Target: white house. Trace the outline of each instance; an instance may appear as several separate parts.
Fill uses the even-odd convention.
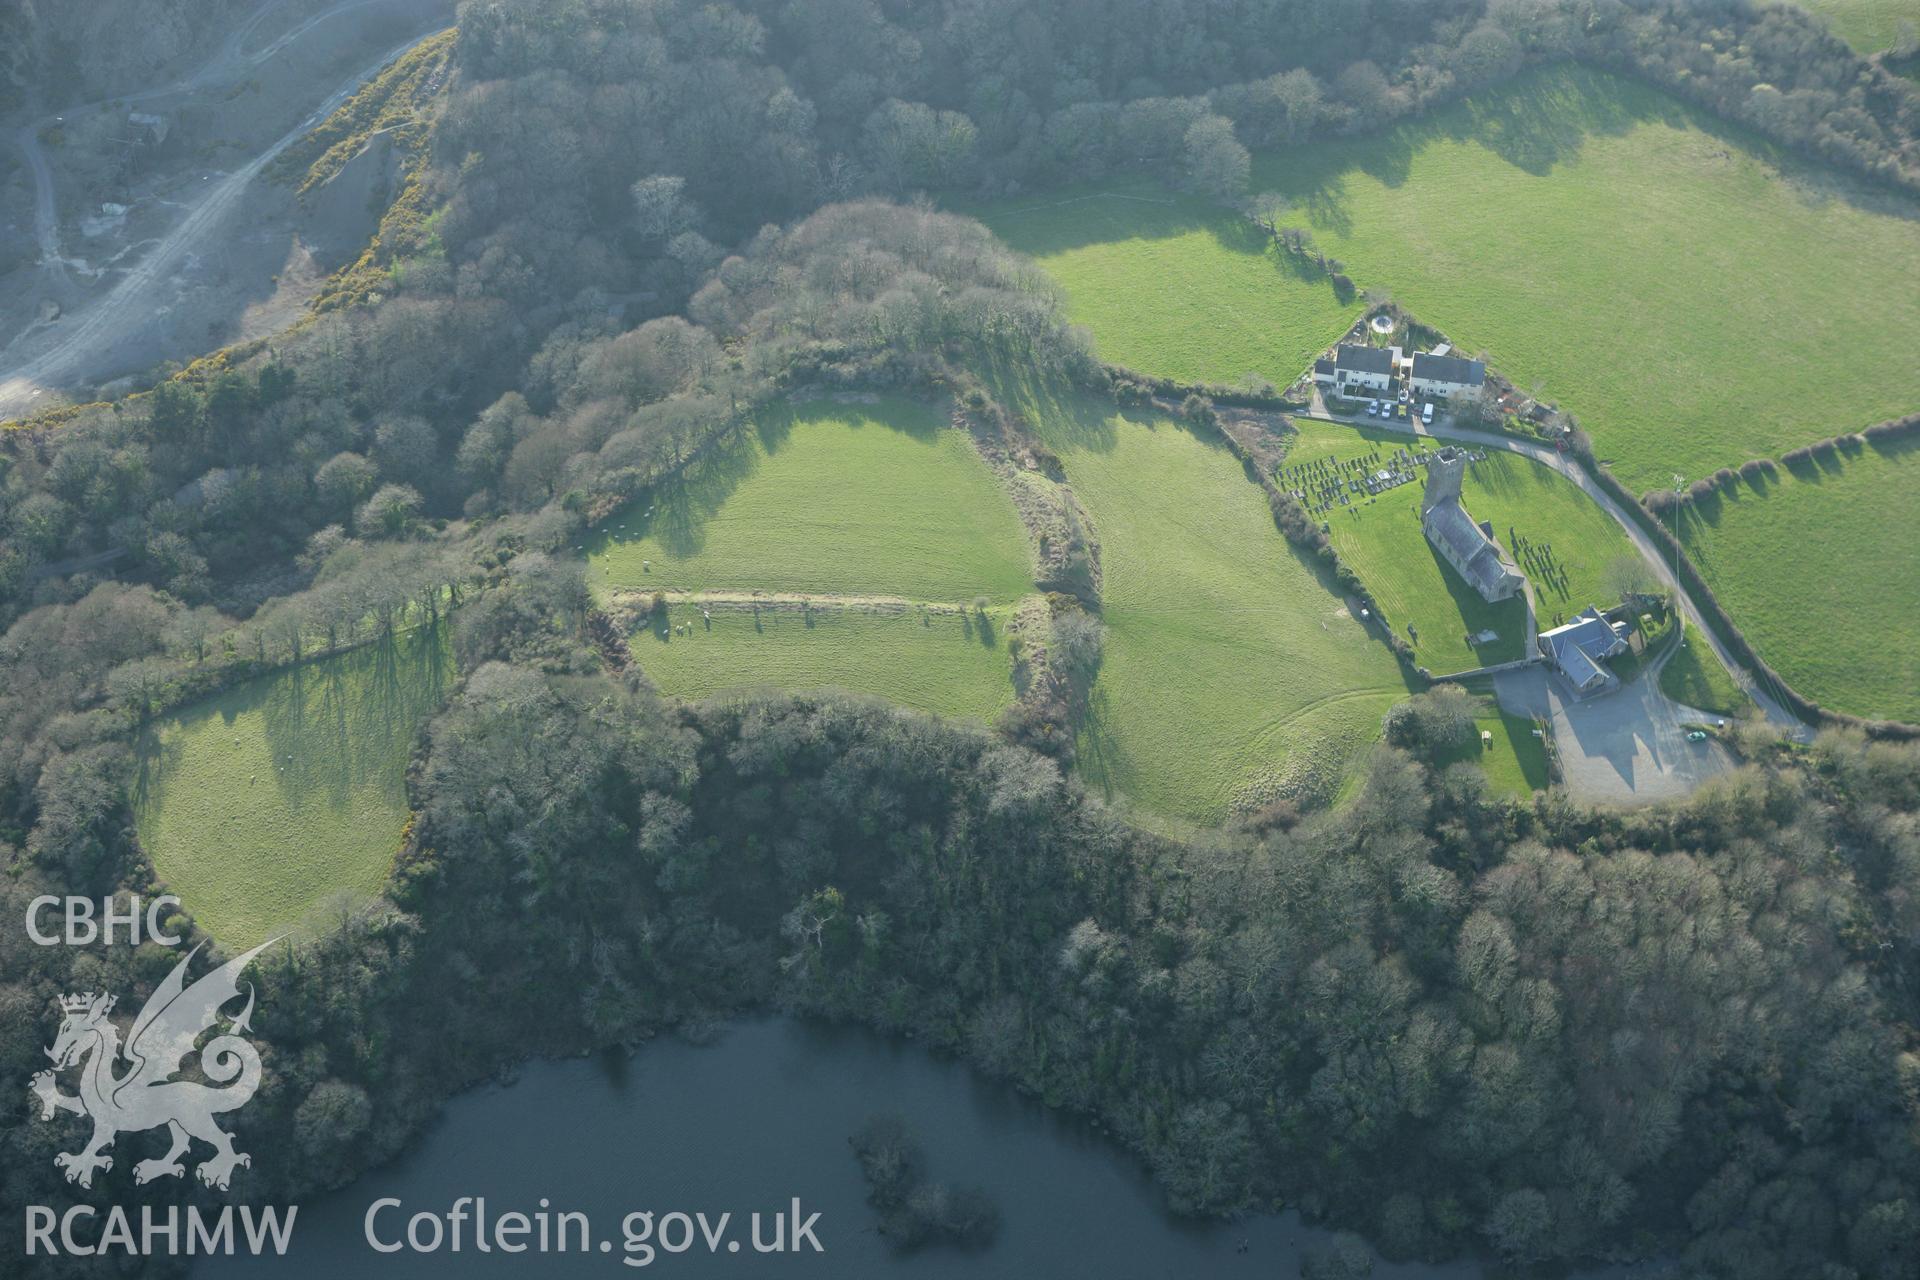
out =
[[[1479,393],[1485,381],[1485,366],[1483,362],[1447,355],[1420,353],[1413,355],[1411,365],[1411,384],[1417,396],[1446,399]]]
[[[1385,348],[1362,345],[1342,345],[1337,348],[1334,360],[1318,359],[1314,367],[1314,380],[1329,385],[1339,394],[1371,397],[1389,393],[1401,355],[1399,347]]]

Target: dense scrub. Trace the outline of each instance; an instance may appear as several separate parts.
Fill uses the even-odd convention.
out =
[[[33,895],[155,888],[131,810],[139,727],[187,698],[457,603],[457,689],[421,735],[407,775],[413,824],[388,897],[258,971],[267,1086],[240,1120],[241,1145],[287,1153],[246,1173],[240,1194],[277,1201],[347,1179],[415,1134],[445,1093],[522,1054],[636,1040],[682,1021],[769,1005],[916,1034],[1057,1104],[1095,1114],[1154,1167],[1177,1207],[1212,1214],[1288,1201],[1363,1230],[1395,1256],[1487,1248],[1520,1261],[1668,1251],[1703,1276],[1908,1276],[1920,1251],[1912,949],[1920,940],[1920,748],[1837,737],[1749,769],[1684,806],[1626,817],[1491,800],[1477,775],[1381,747],[1351,805],[1303,819],[1277,808],[1220,835],[1171,842],[1139,833],[1025,747],[874,704],[778,697],[688,709],[608,671],[585,637],[592,603],[570,549],[587,529],[798,388],[947,389],[984,361],[1097,389],[1105,381],[1037,278],[975,223],[872,197],[948,187],[987,194],[1141,158],[1214,195],[1233,194],[1248,144],[1366,129],[1542,57],[1607,57],[1893,182],[1911,165],[1912,99],[1790,12],[1738,3],[1346,4],[1163,6],[495,2],[464,6],[448,100],[417,195],[426,213],[382,300],[338,308],[264,350],[215,357],[142,396],[6,435],[0,470],[0,911],[18,918]],[[69,952],[0,932],[0,1078],[22,1080],[40,1065],[62,991],[113,989],[132,1006],[171,965],[158,949]],[[70,1137],[17,1105],[0,1113],[0,1203],[45,1203],[63,1188],[51,1157]],[[128,1193],[126,1160],[95,1194]]]
[[[539,1026],[541,1051],[638,1039],[677,1022],[765,1004],[917,1035],[1055,1104],[1095,1114],[1148,1161],[1182,1211],[1219,1214],[1284,1200],[1364,1231],[1396,1257],[1486,1248],[1515,1259],[1574,1258],[1612,1249],[1677,1251],[1698,1275],[1909,1275],[1917,1190],[1911,948],[1920,940],[1920,750],[1841,737],[1746,771],[1684,806],[1623,817],[1492,800],[1474,769],[1435,770],[1382,746],[1352,807],[1278,830],[1170,844],[1124,827],[1041,756],[877,705],[775,697],[688,712],[594,674],[544,610],[501,608],[475,619],[464,686],[433,726],[414,776],[416,823],[391,903],[352,917],[337,935],[263,971],[258,1026],[270,1043],[268,1090],[241,1120],[242,1144],[298,1153],[251,1171],[245,1194],[272,1199],[345,1177],[419,1125],[445,1087],[484,1076]],[[169,958],[116,950],[81,960],[8,937],[9,1073],[28,1071],[58,991],[75,983],[144,991]],[[100,834],[93,886],[140,878],[118,796],[64,789],[53,768],[29,845],[79,824]],[[9,1198],[47,1195],[58,1131],[13,1113]],[[16,911],[46,871],[27,860],[1,892]],[[510,574],[493,597],[506,602],[534,585]]]

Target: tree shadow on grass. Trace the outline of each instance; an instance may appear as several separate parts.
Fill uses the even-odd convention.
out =
[[[278,780],[290,806],[344,808],[355,791],[391,771],[391,784],[397,788],[403,782],[405,763],[422,722],[442,705],[452,673],[447,622],[382,637],[346,653],[295,666],[273,678],[259,707]]]
[[[1400,188],[1411,179],[1416,158],[1432,143],[1476,143],[1525,173],[1541,176],[1577,159],[1590,136],[1619,136],[1644,123],[1708,125],[1708,120],[1676,101],[1645,88],[1592,71],[1560,67],[1535,71],[1431,114],[1358,139],[1301,145],[1260,156],[1254,169],[1254,186],[1280,193],[1305,212],[1314,229],[1343,238],[1354,232],[1347,175],[1357,171],[1389,188]]]
[[[993,396],[1010,411],[1023,416],[1030,432],[1049,448],[1062,453],[1077,450],[1109,454],[1117,445],[1118,434],[1113,421],[1123,413],[1113,402],[1099,400],[1028,364],[996,352],[984,356],[978,369]]]
[[[1526,174],[1543,177],[1578,159],[1590,138],[1620,136],[1648,123],[1694,130],[1722,144],[1729,157],[1737,150],[1755,155],[1772,165],[1811,203],[1842,199],[1864,210],[1910,219],[1920,217],[1920,204],[1865,185],[1787,152],[1757,134],[1650,87],[1594,70],[1562,65],[1538,69],[1431,114],[1362,138],[1297,146],[1257,157],[1253,186],[1281,194],[1306,213],[1315,229],[1344,238],[1354,231],[1347,176],[1357,171],[1392,189],[1409,182],[1417,156],[1434,142],[1475,143]]]
[[[232,778],[216,809],[228,817],[241,806],[259,806],[275,793],[290,810],[345,807],[354,791],[389,770],[393,787],[403,786],[405,765],[421,723],[442,705],[453,673],[447,621],[368,643],[341,654],[305,661],[246,682],[167,716],[142,733],[135,747],[136,765],[131,798],[137,811],[159,800],[167,777],[185,762],[187,746],[218,716],[225,734],[242,715],[258,715],[269,757],[266,777]],[[275,786],[275,792],[261,791],[260,782]]]
[[[1799,457],[1783,462],[1786,469],[1794,478],[1804,483],[1813,484],[1823,483],[1829,476],[1839,476],[1844,468],[1836,452],[1824,455],[1818,454]]]
[[[941,427],[937,417],[917,407],[841,405],[830,401],[795,404],[779,401],[758,411],[748,427],[719,437],[679,473],[626,506],[592,536],[589,555],[654,537],[665,555],[681,560],[698,556],[706,546],[708,528],[740,486],[757,472],[760,466],[788,446],[796,428],[810,421],[826,420],[866,429],[893,431],[924,443],[933,440]]]
[[[163,721],[149,726],[140,733],[134,747],[135,765],[130,798],[135,813],[143,813],[155,797],[159,782],[179,764],[185,752],[180,739],[161,733]],[[175,717],[185,726],[219,713],[209,708],[190,719]]]
[[[1301,285],[1335,291],[1331,279],[1309,256],[1284,251],[1267,232],[1250,221],[1205,200],[1167,192],[1157,197],[1135,197],[1124,191],[1095,190],[1057,203],[987,213],[996,236],[1015,251],[1042,258],[1091,246],[1126,240],[1164,240],[1204,232],[1230,253],[1265,259],[1279,273]]]
[[[763,441],[767,436],[783,443],[791,427],[791,420],[780,414],[778,424],[769,426],[757,421],[753,430],[732,432],[712,444],[700,458],[687,466],[679,475],[621,510],[615,517],[615,529],[602,529],[593,551],[640,541],[652,535],[668,555],[683,559],[695,556],[704,548],[706,527],[742,482],[755,473],[768,449]]]
[[[1887,460],[1897,460],[1920,449],[1920,431],[1887,438],[1868,438],[1867,445],[1874,453]]]
[[[1099,790],[1103,798],[1110,802],[1126,789],[1126,778],[1129,771],[1127,755],[1120,740],[1113,731],[1110,704],[1096,674],[1093,685],[1086,695],[1076,734],[1076,769],[1085,784]]]
[[[1020,253],[1040,258],[1122,239],[1168,239],[1198,231],[1220,232],[1223,227],[1237,221],[1220,208],[1194,197],[1178,195],[1151,181],[1129,184],[1125,190],[1108,187],[1064,188],[1039,201],[982,210],[982,217],[999,240]],[[1135,194],[1132,187],[1151,194]]]

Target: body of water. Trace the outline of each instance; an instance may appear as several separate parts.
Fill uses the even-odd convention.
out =
[[[195,1267],[194,1280],[261,1275],[295,1278],[610,1277],[639,1272],[710,1277],[808,1276],[855,1280],[986,1280],[991,1277],[1181,1280],[1192,1277],[1294,1277],[1302,1254],[1329,1237],[1288,1214],[1205,1225],[1174,1219],[1145,1171],[1113,1143],[1001,1085],[984,1082],[962,1065],[866,1032],[770,1019],[734,1024],[711,1046],[659,1041],[630,1058],[534,1062],[512,1085],[487,1087],[457,1098],[408,1154],[340,1192],[301,1207],[291,1250],[281,1259],[218,1258]],[[847,1138],[870,1117],[883,1111],[902,1115],[924,1151],[929,1180],[984,1189],[1000,1210],[1000,1228],[992,1245],[969,1253],[939,1246],[901,1254],[875,1231],[876,1216]],[[590,1247],[563,1253],[477,1253],[469,1209],[459,1253],[450,1249],[449,1209],[464,1196],[485,1197],[488,1220],[523,1212],[537,1239],[537,1214],[579,1211],[592,1223]],[[439,1218],[437,1251],[377,1253],[365,1238],[368,1209],[385,1198],[374,1226],[383,1243],[404,1241],[412,1214]],[[776,1214],[790,1244],[795,1198],[824,1252],[756,1253],[752,1215],[760,1213],[760,1243],[771,1244]],[[1482,1274],[1471,1264],[1439,1268],[1380,1264],[1373,1273],[1384,1280],[1462,1280]],[[664,1220],[674,1211],[732,1217],[711,1248],[699,1229]],[[654,1234],[630,1246],[622,1223],[633,1211],[653,1211]],[[431,1243],[437,1228],[422,1224],[418,1243]]]

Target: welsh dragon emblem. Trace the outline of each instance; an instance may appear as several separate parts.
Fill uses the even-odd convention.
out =
[[[250,1156],[235,1150],[231,1136],[216,1125],[215,1116],[241,1108],[255,1093],[261,1080],[261,1059],[247,1038],[254,1001],[250,982],[245,1008],[199,1050],[199,1069],[209,1083],[174,1079],[202,1032],[213,1025],[225,1006],[240,996],[239,976],[270,941],[230,961],[188,986],[185,974],[199,947],[182,959],[156,989],[131,1026],[123,1046],[119,1028],[109,1019],[116,997],[89,993],[62,997],[63,1024],[48,1055],[55,1068],[36,1074],[29,1086],[41,1105],[43,1121],[64,1110],[92,1120],[92,1136],[82,1151],[54,1156],[69,1181],[90,1188],[95,1172],[111,1170],[113,1161],[105,1152],[119,1133],[167,1127],[172,1145],[163,1158],[142,1160],[134,1166],[135,1183],[182,1175],[192,1138],[213,1146],[215,1153],[197,1166],[197,1178],[210,1187],[226,1190],[236,1166],[251,1166]],[[78,1095],[62,1094],[56,1081],[57,1073],[79,1067]]]

